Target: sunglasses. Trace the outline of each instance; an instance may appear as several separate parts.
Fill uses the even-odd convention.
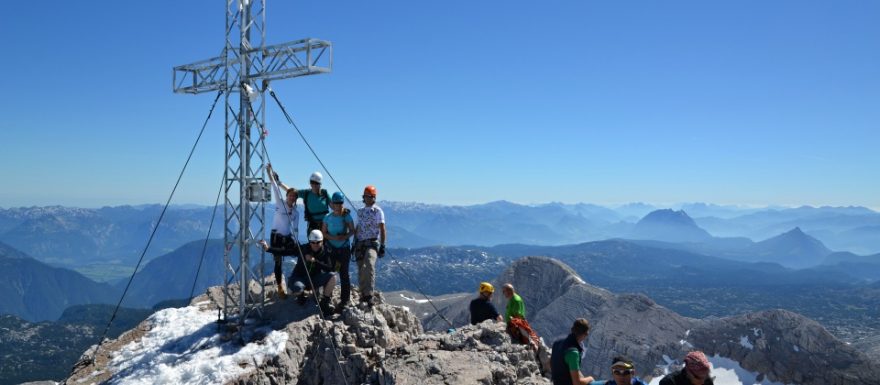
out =
[[[315,185],[321,185],[321,183],[313,181],[310,181],[310,184]]]
[[[332,202],[332,204],[336,205],[334,204],[342,205],[345,203],[343,202]]]
[[[364,199],[369,198],[375,199],[375,196],[373,195],[363,195],[363,197]]]
[[[633,369],[613,369],[612,372],[613,374],[618,375],[624,376],[633,374]]]
[[[322,243],[322,241],[311,241],[308,243],[317,245]]]

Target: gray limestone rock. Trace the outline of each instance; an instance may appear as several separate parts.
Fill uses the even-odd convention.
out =
[[[464,327],[448,332],[424,332],[418,319],[405,308],[381,303],[368,307],[346,307],[336,319],[326,320],[319,317],[317,307],[296,305],[293,300],[269,302],[264,308],[264,320],[254,323],[253,330],[241,330],[251,342],[257,342],[266,337],[265,326],[286,332],[289,337],[281,353],[260,362],[254,361],[253,369],[229,383],[236,384],[388,384],[550,384],[541,374],[536,354],[523,345],[511,344],[502,324],[488,322],[481,325]],[[101,382],[111,378],[107,363],[111,355],[127,343],[139,339],[151,325],[144,324],[116,340],[105,341],[98,359],[82,361],[64,383]],[[222,300],[222,295],[212,288],[207,295],[193,299],[193,304]],[[216,312],[216,304],[205,307],[204,311]]]

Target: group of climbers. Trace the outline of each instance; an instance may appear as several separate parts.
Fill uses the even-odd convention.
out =
[[[587,319],[578,318],[574,322],[567,337],[554,341],[549,359],[550,376],[554,385],[647,385],[637,377],[633,361],[625,356],[621,355],[613,357],[611,367],[611,380],[596,380],[591,376],[584,376],[580,370],[581,364],[586,352],[586,344],[590,331],[590,324]],[[529,345],[532,350],[539,351],[543,349],[543,344],[526,319],[525,305],[521,296],[516,293],[512,284],[506,283],[503,287],[503,294],[507,300],[505,315],[501,316],[491,301],[495,290],[490,282],[480,282],[478,289],[478,297],[472,300],[469,307],[471,324],[475,325],[490,320],[497,322],[506,322],[506,330],[514,342]],[[688,352],[684,360],[685,366],[680,370],[667,375],[660,381],[660,385],[713,385],[713,380],[710,376],[711,365],[705,355],[699,351]]]
[[[552,346],[551,360],[551,378],[554,385],[647,385],[644,381],[637,377],[634,362],[629,358],[623,355],[619,355],[612,358],[610,380],[596,380],[591,376],[584,376],[580,370],[581,363],[586,354],[586,343],[590,330],[589,321],[583,318],[575,319],[570,332],[566,337],[554,342]],[[683,368],[665,376],[660,380],[659,385],[714,385],[713,380],[710,376],[711,365],[703,352],[693,351],[688,353],[684,359],[685,364]]]
[[[315,171],[309,178],[310,188],[297,190],[282,183],[276,171],[268,164],[267,171],[277,201],[269,243],[259,241],[264,250],[273,254],[275,279],[279,298],[286,299],[288,290],[297,297],[298,303],[303,304],[308,300],[305,291],[323,287],[322,297],[318,305],[325,316],[342,311],[351,301],[350,262],[353,252],[357,263],[359,279],[360,302],[372,306],[379,299],[375,294],[375,266],[377,259],[384,256],[387,237],[384,213],[376,203],[377,189],[371,185],[364,188],[363,201],[365,206],[357,211],[357,226],[349,209],[345,208],[345,196],[340,192],[333,193],[332,197],[321,187],[322,175]],[[295,203],[302,197],[308,231],[308,242],[300,245],[297,241],[299,214]],[[284,256],[298,257],[286,289],[283,283],[282,262]],[[338,277],[341,288],[339,303],[334,307],[329,303]],[[282,190],[287,199],[281,201]]]

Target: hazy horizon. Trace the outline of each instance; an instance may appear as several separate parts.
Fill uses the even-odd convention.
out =
[[[454,207],[463,207],[476,206],[499,202],[506,202],[526,206],[538,206],[550,204],[576,205],[581,204],[594,205],[614,210],[630,205],[645,205],[660,209],[680,209],[685,205],[702,204],[723,208],[739,210],[792,209],[803,207],[822,208],[865,208],[880,214],[880,208],[876,208],[862,205],[815,205],[809,204],[787,205],[774,204],[764,205],[730,204],[721,204],[705,201],[666,203],[659,203],[639,201],[609,204],[592,202],[562,202],[558,201],[536,202],[519,202],[503,199],[461,204],[437,202],[408,201],[388,200],[380,199],[376,204],[380,205],[385,202],[404,204],[419,204]],[[43,205],[24,205],[10,206],[0,205],[0,209],[4,210],[40,207],[57,207],[91,209],[98,209],[108,207],[123,207],[128,206],[135,207],[159,205],[164,205],[164,202],[148,203],[88,205],[49,204]],[[213,203],[209,204],[203,203],[171,203],[171,207],[214,207]],[[297,204],[302,205],[301,199]],[[360,202],[355,200],[356,204]]]

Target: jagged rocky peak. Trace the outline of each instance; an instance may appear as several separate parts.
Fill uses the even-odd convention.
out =
[[[292,300],[270,302],[265,308],[265,319],[246,325],[240,332],[248,344],[239,343],[234,331],[216,326],[217,303],[223,303],[220,288],[210,288],[208,294],[195,298],[188,308],[162,310],[135,328],[114,340],[104,342],[95,361],[82,360],[65,383],[93,383],[137,377],[143,382],[253,384],[450,384],[550,384],[542,375],[535,354],[523,345],[511,344],[502,324],[488,322],[481,325],[460,327],[448,332],[424,332],[417,318],[405,308],[381,303],[371,307],[349,307],[335,320],[324,320],[319,316],[312,300],[301,306]],[[201,325],[184,321],[198,318]]]
[[[555,259],[544,257],[524,257],[513,262],[497,279],[499,286],[510,282],[520,294],[529,300],[529,305],[534,308],[543,308],[563,295],[571,286],[584,283],[583,279],[570,267]],[[502,309],[506,302],[499,289],[498,295],[493,296],[493,302]]]

